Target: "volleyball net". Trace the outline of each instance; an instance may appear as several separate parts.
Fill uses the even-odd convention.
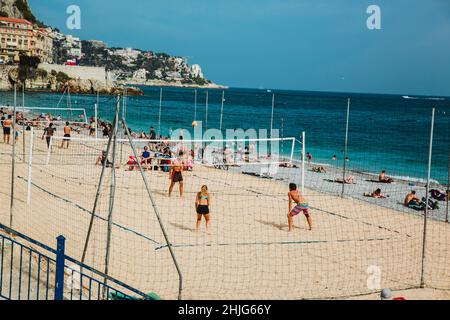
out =
[[[144,292],[154,292],[166,299],[177,299],[180,291],[180,272],[182,276],[182,299],[288,299],[344,297],[376,292],[384,286],[399,290],[419,287],[424,267],[426,283],[448,287],[448,274],[441,266],[449,256],[448,245],[449,225],[432,219],[424,227],[424,216],[384,205],[383,200],[365,197],[362,192],[377,188],[377,182],[363,181],[358,175],[356,184],[341,183],[334,178],[346,177],[353,172],[324,167],[328,173],[321,172],[322,165],[307,160],[305,142],[292,138],[193,140],[142,140],[113,133],[111,139],[96,139],[75,135],[67,140],[59,133],[50,139],[49,146],[42,138],[42,131],[34,128],[25,137],[26,150],[17,147],[12,227],[49,246],[59,234],[65,235],[67,254]],[[293,217],[293,230],[289,233],[289,185],[296,184],[310,208]],[[209,215],[197,214],[199,200],[209,204]],[[385,185],[392,194],[400,185],[402,194],[411,186],[399,184]],[[9,212],[2,209],[0,219],[9,222]],[[1,189],[0,197],[6,204],[8,191]],[[311,217],[313,225],[311,232],[304,213]],[[424,256],[424,238],[428,240]],[[204,185],[208,192],[200,193]],[[168,192],[173,182],[171,197]]]

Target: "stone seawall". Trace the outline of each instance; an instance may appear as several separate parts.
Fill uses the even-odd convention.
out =
[[[90,80],[105,83],[105,85],[108,81],[107,73],[104,67],[95,67],[77,66],[73,66],[50,64],[39,64],[39,69],[46,70],[49,74],[53,70],[57,72],[61,72],[65,73],[70,77],[74,79],[85,80]]]

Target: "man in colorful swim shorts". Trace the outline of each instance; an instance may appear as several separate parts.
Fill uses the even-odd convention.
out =
[[[302,212],[305,216],[307,220],[309,226],[309,230],[312,231],[312,221],[311,217],[309,213],[309,205],[305,198],[301,194],[297,189],[297,185],[292,182],[289,186],[290,190],[288,194],[289,200],[289,212],[288,216],[289,232],[293,231],[292,230],[293,224],[293,218]],[[297,204],[293,207],[294,202]]]

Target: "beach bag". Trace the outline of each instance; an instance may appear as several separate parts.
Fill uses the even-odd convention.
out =
[[[440,192],[439,190],[434,189],[430,191],[431,197],[436,200],[441,201],[445,201],[446,197],[446,195],[445,194]]]

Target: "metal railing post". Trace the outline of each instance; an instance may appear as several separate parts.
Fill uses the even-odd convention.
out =
[[[64,290],[64,280],[65,258],[65,240],[66,240],[64,236],[60,235],[57,239],[57,247],[56,264],[56,268],[55,291],[55,300],[63,300]]]

